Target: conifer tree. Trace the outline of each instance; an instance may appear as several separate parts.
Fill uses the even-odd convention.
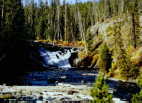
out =
[[[112,60],[111,55],[109,51],[109,49],[106,44],[107,43],[105,43],[101,45],[99,52],[99,66],[101,71],[104,72],[108,72],[111,67],[111,64]]]
[[[142,75],[140,75],[137,80],[137,84],[140,88],[141,89],[139,93],[133,95],[132,100],[131,98],[131,103],[142,103]]]
[[[105,7],[104,5],[105,9],[105,16],[107,17],[111,17],[112,15],[112,14],[111,1],[109,0],[104,0],[105,2]]]
[[[109,94],[108,88],[109,90],[109,86],[105,83],[105,81],[103,73],[100,72],[94,84],[93,85],[92,89],[91,90],[91,95],[93,98],[92,102],[90,103],[112,103],[112,96],[113,95]]]
[[[128,11],[130,15],[131,19],[131,31],[132,29],[131,35],[131,39],[133,47],[136,48],[139,44],[141,42],[140,39],[140,31],[139,18],[140,14],[139,13],[139,3],[142,1],[138,0],[130,0],[127,5]]]
[[[0,33],[1,31],[3,26],[3,22],[4,10],[4,0],[1,0],[0,3]]]
[[[121,72],[121,76],[125,78],[126,79],[133,78],[133,79],[137,77],[139,74],[139,70],[136,66],[131,63],[130,58],[130,57],[127,53],[124,47],[124,45],[121,32],[121,27],[122,23],[120,22],[116,23],[112,28],[111,26],[108,30],[108,32],[113,33],[110,35],[113,35],[113,44],[114,42],[113,52],[116,57],[116,61],[115,61],[117,65],[117,67]],[[112,31],[109,31],[110,30]]]
[[[3,11],[2,20],[2,24],[3,26],[2,31],[0,37],[2,39],[7,40],[11,40],[24,39],[25,37],[24,38],[25,28],[25,20],[23,8],[21,2],[21,0],[4,0],[3,5],[4,7],[2,11]]]

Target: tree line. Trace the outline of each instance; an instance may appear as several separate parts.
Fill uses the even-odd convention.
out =
[[[125,14],[127,15],[128,14],[132,16],[132,24],[133,28],[132,32],[132,37],[134,46],[136,46],[137,38],[136,36],[138,31],[136,30],[138,26],[136,19],[138,18],[139,13],[141,9],[141,5],[140,0],[99,0],[97,3],[95,0],[91,2],[92,1],[84,2],[86,3],[81,3],[77,0],[75,4],[70,4],[65,1],[67,0],[64,0],[62,4],[61,5],[60,0],[51,0],[49,4],[48,0],[45,2],[40,1],[37,5],[34,0],[32,0],[27,4],[23,6],[23,5],[20,0],[1,0],[0,3],[0,38],[3,39],[30,39],[61,40],[69,41],[82,40],[83,37],[85,37],[85,33],[89,27],[97,23],[97,22],[101,22],[108,18]]]

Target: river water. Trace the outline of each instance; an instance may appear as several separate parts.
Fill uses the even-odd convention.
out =
[[[6,79],[7,73],[8,72],[11,74],[7,77],[10,77],[11,81],[7,80],[6,82],[12,84],[14,84],[20,82],[20,85],[41,86],[57,85],[59,83],[67,83],[75,85],[84,84],[91,86],[94,82],[98,73],[94,70],[91,70],[87,68],[83,69],[72,67],[73,58],[72,60],[71,58],[73,54],[78,52],[79,50],[80,49],[69,47],[60,47],[47,44],[37,43],[33,42],[35,43],[32,43],[32,46],[27,47],[28,44],[21,46],[21,44],[17,43],[19,45],[12,49],[3,61],[5,61],[0,65],[4,66],[10,69],[3,69],[4,71],[1,76],[2,80]],[[135,83],[124,82],[116,80],[106,80],[106,82],[114,92],[113,96],[123,99],[130,100],[132,94],[136,93],[140,90],[139,89]],[[17,76],[18,75],[16,74],[21,75],[19,79],[13,79],[12,77]],[[13,69],[14,66],[17,69]],[[32,68],[30,71],[28,69]],[[5,80],[4,82],[1,83],[5,83]]]
[[[85,70],[78,70],[78,68],[76,68],[72,67],[69,60],[71,57],[72,53],[74,53],[78,51],[77,49],[72,48],[60,50],[52,51],[47,49],[43,47],[39,47],[38,50],[40,58],[41,58],[39,62],[41,62],[42,66],[45,68],[47,68],[47,70],[43,71],[36,71],[28,73],[25,74],[23,80],[24,85],[54,85],[58,83],[58,82],[71,83],[77,84],[82,83],[93,83],[95,79],[95,75],[98,73],[94,70],[89,70],[91,71]]]
[[[41,86],[52,85],[56,85],[59,83],[67,83],[75,85],[84,84],[90,86],[93,84],[96,78],[97,74],[96,70],[87,70],[87,67],[86,70],[82,70],[77,68],[72,67],[69,60],[72,54],[72,53],[77,52],[76,48],[75,50],[71,48],[70,49],[66,49],[53,51],[49,51],[48,49],[41,47],[38,50],[39,54],[42,59],[41,58],[41,63],[43,67],[48,68],[47,70],[41,71],[36,71],[25,74],[23,80],[22,80],[24,85],[36,85]],[[106,80],[106,82],[114,92],[113,95],[116,97],[127,100],[131,100],[130,99],[133,93],[135,93],[139,91],[139,89],[135,83],[124,82],[116,80]]]

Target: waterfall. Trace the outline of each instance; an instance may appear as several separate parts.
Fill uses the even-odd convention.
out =
[[[45,67],[54,66],[60,68],[71,68],[71,66],[69,62],[69,58],[71,57],[71,53],[75,51],[73,49],[69,50],[70,49],[64,49],[64,51],[51,51],[44,49],[46,48],[40,47],[39,50],[40,55],[42,59],[42,65]]]

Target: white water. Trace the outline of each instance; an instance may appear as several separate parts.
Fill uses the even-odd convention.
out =
[[[39,49],[40,56],[42,57],[43,61],[43,63],[42,63],[44,67],[55,66],[61,68],[71,68],[71,66],[69,62],[69,58],[71,57],[71,53],[75,51],[71,50],[69,50],[65,49],[64,52],[58,51],[49,51],[42,47]]]

